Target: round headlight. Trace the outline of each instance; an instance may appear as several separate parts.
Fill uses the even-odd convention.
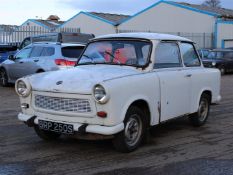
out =
[[[108,100],[109,99],[107,94],[106,91],[103,86],[99,85],[96,85],[94,88],[93,92],[95,100],[99,103],[103,104],[107,102]]]
[[[216,62],[212,62],[212,66],[216,66]]]
[[[16,91],[19,96],[26,97],[31,93],[31,89],[30,85],[21,79],[17,81],[15,87]]]

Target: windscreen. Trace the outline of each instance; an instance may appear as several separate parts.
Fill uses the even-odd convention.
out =
[[[151,51],[151,42],[147,41],[131,40],[110,40],[108,41],[96,41],[89,44],[86,49],[79,61],[78,64],[98,64],[96,63],[103,64],[104,64],[126,65],[139,67],[140,66],[144,66],[148,63],[150,51]]]

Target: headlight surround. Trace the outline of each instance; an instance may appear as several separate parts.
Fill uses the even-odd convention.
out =
[[[212,66],[216,66],[216,62],[212,62]]]
[[[103,104],[107,103],[108,99],[109,101],[109,96],[106,91],[104,87],[102,85],[98,84],[94,86],[93,90],[93,94],[96,101],[97,102],[101,104]]]
[[[15,85],[15,89],[18,95],[22,97],[26,97],[30,95],[31,91],[31,87],[29,83],[26,81],[22,79],[18,79],[20,80],[17,80]]]

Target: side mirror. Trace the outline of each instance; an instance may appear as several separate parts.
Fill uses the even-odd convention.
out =
[[[14,61],[15,60],[15,56],[14,55],[10,55],[9,54],[8,59]]]

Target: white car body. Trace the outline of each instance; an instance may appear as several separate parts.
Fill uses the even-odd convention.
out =
[[[129,66],[107,65],[83,65],[71,69],[44,73],[23,78],[22,80],[28,83],[32,90],[29,96],[25,97],[20,97],[21,104],[28,104],[28,108],[23,108],[18,117],[21,121],[26,122],[35,116],[33,119],[35,124],[38,124],[38,119],[55,122],[72,124],[75,131],[79,131],[79,127],[86,123],[86,132],[104,135],[114,135],[124,130],[124,121],[127,111],[132,104],[138,101],[143,101],[148,105],[150,116],[150,127],[176,117],[191,114],[197,112],[201,96],[203,92],[208,91],[211,95],[211,103],[217,103],[221,100],[220,91],[220,72],[216,69],[210,69],[204,68],[202,64],[197,67],[187,67],[183,66],[178,68],[173,68],[153,69],[156,53],[155,49],[161,41],[178,41],[191,42],[190,40],[175,36],[160,34],[134,33],[128,34],[107,35],[94,40],[117,38],[131,38],[146,39],[151,41],[153,45],[152,51],[150,56],[151,60],[150,64],[144,68],[137,68]],[[60,98],[75,99],[86,99],[90,104],[91,111],[87,112],[63,112],[55,110],[51,110],[35,107],[35,95]],[[93,95],[93,87],[98,84],[102,85],[105,89],[110,101],[104,104],[97,103]],[[108,114],[106,118],[102,118],[96,115],[100,111],[104,111]]]

